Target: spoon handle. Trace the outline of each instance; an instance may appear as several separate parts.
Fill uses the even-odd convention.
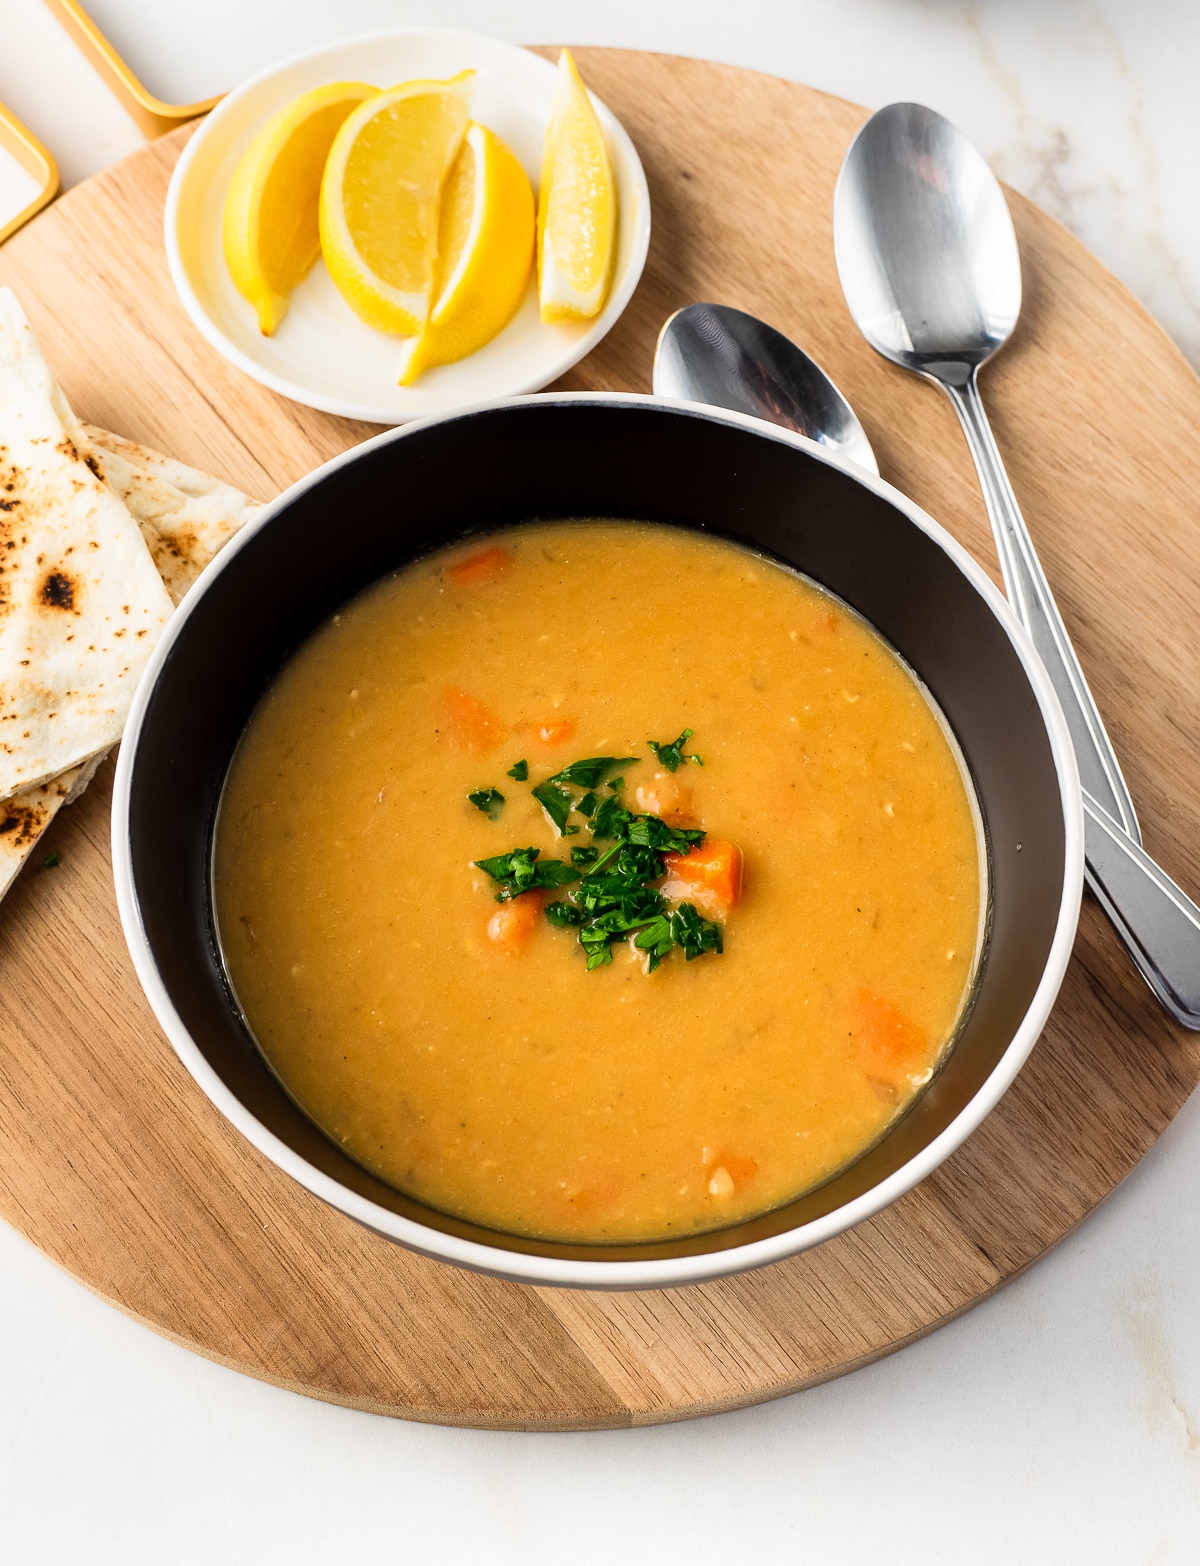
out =
[[[1120,827],[1085,794],[1085,848],[1088,882],[1121,937],[1139,971],[1163,1006],[1183,1025],[1200,1031],[1200,909]]]
[[[974,372],[962,385],[938,382],[950,396],[961,421],[978,472],[996,543],[1005,587],[1015,613],[1029,633],[1045,665],[1062,706],[1075,748],[1083,789],[1139,843],[1141,839],[1136,814],[1118,762],[1034,548],[985,413]]]
[[[972,373],[963,385],[939,380],[958,412],[978,471],[996,542],[1006,589],[1015,611],[1031,635],[1061,702],[1078,758],[1085,808],[1085,853],[1087,880],[1127,948],[1136,967],[1166,1010],[1185,1026],[1200,1031],[1200,908],[1142,849],[1136,817],[1120,768],[1053,598],[1008,479]]]

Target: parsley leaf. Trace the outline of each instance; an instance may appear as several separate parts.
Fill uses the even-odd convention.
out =
[[[650,848],[659,853],[673,853],[686,854],[695,846],[702,843],[706,834],[703,830],[672,827],[656,816],[647,814],[634,818],[628,825],[626,836],[630,843]]]
[[[612,770],[627,764],[636,763],[637,757],[619,757],[604,756],[587,758],[573,762],[554,775],[549,781],[553,783],[574,785],[586,789],[595,789]]]
[[[528,761],[523,759],[516,762],[514,766],[508,770],[507,775],[515,780],[519,782],[527,781],[529,773]]]
[[[554,901],[547,904],[545,910],[546,917],[553,926],[560,928],[574,927],[581,924],[584,917],[580,909],[565,901]]]
[[[543,807],[561,836],[570,835],[577,832],[580,828],[566,825],[574,805],[573,797],[564,787],[551,778],[530,791]]]
[[[709,951],[719,955],[723,950],[723,939],[720,923],[704,919],[692,903],[684,902],[671,915],[671,932],[674,940],[684,952],[685,958],[688,962]]]
[[[559,861],[547,861],[539,863],[540,850],[534,847],[515,849],[505,854],[473,862],[500,886],[495,899],[500,902],[509,901],[528,891],[538,889],[555,889],[578,880],[580,871]]]
[[[593,865],[599,856],[599,850],[594,847],[584,846],[578,846],[571,849],[571,863],[577,866],[584,867]]]
[[[626,824],[634,819],[631,813],[621,803],[617,795],[610,795],[600,800],[591,818],[590,827],[593,836],[599,838],[617,838]]]
[[[660,764],[670,772],[674,773],[683,763],[691,761],[703,767],[703,759],[698,754],[684,754],[684,746],[694,731],[686,727],[674,742],[656,742],[652,740],[647,741],[648,745],[653,751]]]
[[[505,796],[493,787],[474,791],[468,794],[467,798],[471,804],[494,820],[505,803]]]

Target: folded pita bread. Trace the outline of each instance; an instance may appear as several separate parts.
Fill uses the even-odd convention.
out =
[[[177,602],[220,547],[262,507],[231,486],[96,426],[78,424],[57,387],[53,388],[59,417],[90,465],[121,496],[133,514],[173,600]],[[35,788],[14,795],[0,805],[0,895],[1,899],[58,811],[79,797],[108,753],[104,752]],[[186,491],[169,480],[167,473],[189,486]]]
[[[83,792],[108,753],[104,752],[88,761],[31,790],[26,790],[0,803],[0,899],[5,894],[42,835],[62,807],[71,803]]]
[[[84,433],[91,443],[113,454],[122,456],[131,464],[152,473],[186,495],[199,499],[211,499],[244,524],[263,504],[252,500],[233,486],[137,442],[94,425],[83,424]]]
[[[133,517],[115,493],[92,471],[64,421],[62,401],[15,295],[0,288],[0,800],[36,787],[104,751],[119,739],[139,676],[173,607]]]
[[[108,431],[87,424],[81,428],[90,464],[123,500],[140,527],[154,562],[174,602],[178,603],[197,576],[223,546],[262,506],[231,486]]]

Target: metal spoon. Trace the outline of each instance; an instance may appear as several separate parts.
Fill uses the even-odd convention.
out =
[[[791,429],[850,459],[877,477],[879,468],[865,431],[845,398],[821,368],[787,337],[758,318],[728,306],[702,303],[680,309],[667,319],[659,335],[653,370],[654,394],[699,402],[750,414]]]
[[[1003,192],[979,153],[949,121],[920,104],[897,103],[877,112],[859,131],[844,160],[834,197],[834,241],[838,269],[849,308],[864,336],[882,355],[943,387],[959,415],[981,481],[1009,598],[1041,655],[1062,704],[1077,756],[1085,797],[1087,878],[1149,985],[1167,1009],[1187,1027],[1200,1029],[1200,910],[1141,849],[1137,818],[1120,767],[1041,567],[990,429],[977,385],[978,370],[1010,336],[1022,303],[1019,253]]]

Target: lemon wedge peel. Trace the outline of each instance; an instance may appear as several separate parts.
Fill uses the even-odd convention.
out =
[[[360,103],[376,95],[378,88],[362,82],[338,82],[319,87],[296,98],[270,120],[242,155],[229,186],[223,212],[223,246],[227,266],[237,291],[254,307],[262,335],[272,336],[288,311],[292,291],[306,276],[320,252],[318,207],[322,176],[329,150],[342,124]]]
[[[485,126],[472,122],[446,183],[439,222],[437,280],[433,306],[423,332],[402,344],[398,375],[399,385],[411,385],[426,368],[459,361],[482,348],[504,329],[517,311],[525,295],[533,265],[535,236],[535,205],[532,187],[526,172],[508,145]]]
[[[386,89],[358,106],[342,125],[330,150],[321,187],[319,212],[321,248],[331,277],[348,304],[369,325],[384,332],[408,336],[422,331],[432,303],[442,189],[462,145],[469,120],[469,103],[475,72],[465,71],[445,81],[417,80]]]
[[[616,182],[603,128],[570,52],[563,48],[559,60],[559,76],[546,137],[538,215],[537,246],[541,320],[548,324],[591,319],[600,312],[608,293],[614,270],[618,219]]]

